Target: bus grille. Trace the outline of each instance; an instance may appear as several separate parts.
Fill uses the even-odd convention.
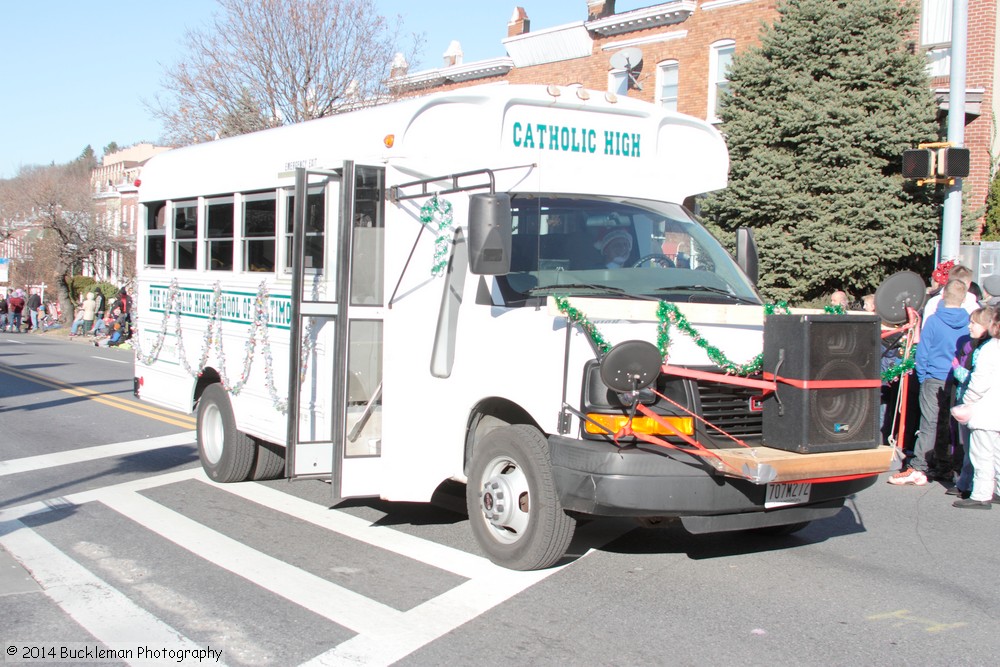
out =
[[[702,417],[710,423],[731,435],[743,439],[760,437],[762,433],[762,411],[750,411],[751,397],[760,396],[760,390],[728,384],[708,381],[696,381],[700,400]],[[714,439],[721,436],[711,429],[710,436]]]

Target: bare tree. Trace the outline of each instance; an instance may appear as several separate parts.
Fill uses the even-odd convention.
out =
[[[30,222],[42,232],[46,242],[37,257],[33,251],[31,273],[40,277],[51,276],[55,278],[60,306],[64,314],[73,312],[68,290],[68,283],[73,268],[97,253],[106,253],[118,246],[113,231],[94,217],[89,165],[81,160],[64,165],[24,168],[15,178],[8,181],[4,189],[7,199],[0,207],[8,206],[14,219]],[[22,278],[30,270],[26,267],[22,267]]]
[[[20,217],[22,212],[19,204],[17,200],[15,183],[13,179],[0,179],[0,241],[4,241],[12,236],[17,224],[24,219]]]
[[[386,92],[384,87],[399,36],[399,18],[393,25],[377,11],[374,0],[217,0],[221,10],[207,31],[190,31],[185,37],[187,58],[167,71],[163,83],[165,94],[146,106],[164,125],[167,141],[180,145],[202,142],[229,135],[327,116],[347,108],[370,104]]]

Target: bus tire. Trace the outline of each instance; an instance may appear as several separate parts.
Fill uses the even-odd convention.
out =
[[[256,481],[272,480],[283,476],[285,471],[285,447],[257,438],[252,438],[256,448],[256,457],[250,479]]]
[[[537,429],[524,425],[511,425],[498,428],[488,433],[475,447],[466,490],[466,499],[472,532],[480,547],[494,563],[515,570],[543,569],[556,563],[564,556],[573,536],[576,521],[563,510],[554,485],[546,438]]]
[[[255,450],[254,444],[250,436],[238,431],[227,392],[216,382],[206,387],[199,400],[197,418],[197,439],[201,463],[207,475],[214,481],[222,483],[240,482],[247,480],[253,467]]]

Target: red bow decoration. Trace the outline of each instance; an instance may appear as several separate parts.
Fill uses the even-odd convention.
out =
[[[931,276],[936,284],[943,286],[946,285],[949,279],[950,270],[955,266],[955,260],[948,260],[937,265]]]

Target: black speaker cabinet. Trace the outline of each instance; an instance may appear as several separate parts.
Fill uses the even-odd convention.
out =
[[[880,444],[879,413],[880,388],[871,380],[880,380],[880,327],[876,317],[864,315],[768,315],[764,325],[763,373],[779,377],[775,392],[766,395],[763,402],[763,442],[767,447],[803,453],[829,452],[875,448]],[[836,382],[867,380],[872,387],[839,387]]]

